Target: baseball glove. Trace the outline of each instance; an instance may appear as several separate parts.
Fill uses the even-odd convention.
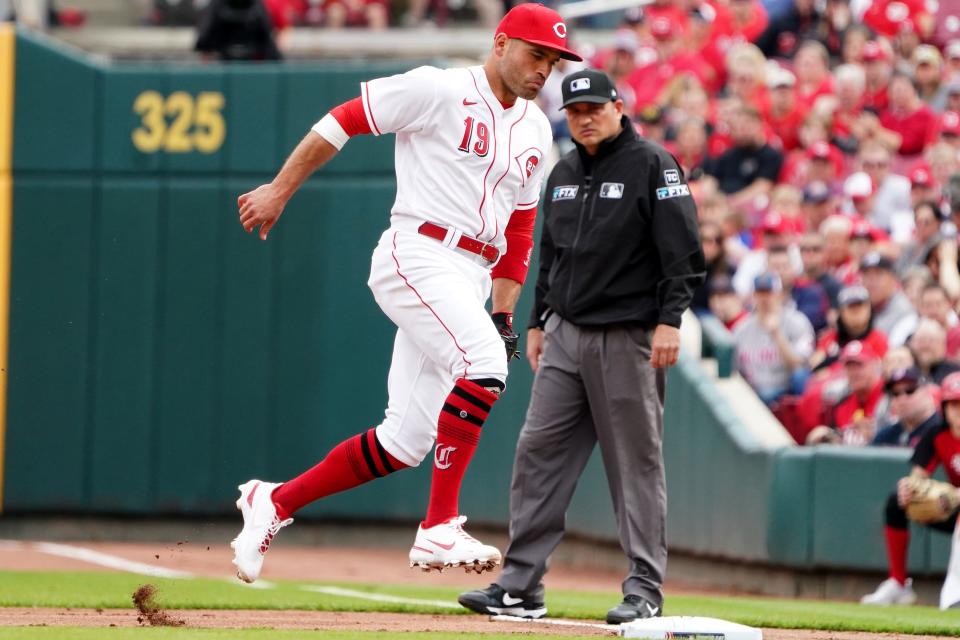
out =
[[[956,487],[951,484],[927,478],[907,477],[900,481],[905,484],[909,499],[905,507],[907,517],[915,522],[923,524],[935,523],[943,521],[950,517],[960,506],[960,496]]]
[[[511,359],[520,357],[519,350],[519,337],[513,330],[512,326],[513,314],[504,312],[491,313],[492,320],[505,345],[506,352],[508,363]]]

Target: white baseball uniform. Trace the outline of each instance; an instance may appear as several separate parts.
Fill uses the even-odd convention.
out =
[[[374,134],[396,133],[395,160],[398,187],[389,229],[383,233],[373,255],[369,284],[379,306],[398,327],[388,381],[389,401],[384,421],[377,427],[377,437],[390,454],[414,467],[429,453],[436,437],[438,416],[456,378],[506,380],[507,366],[504,344],[484,307],[491,290],[490,261],[455,247],[462,233],[506,251],[504,231],[512,211],[535,208],[539,200],[545,154],[553,140],[548,120],[535,103],[519,98],[511,108],[505,110],[490,88],[483,67],[444,69],[421,67],[400,75],[372,80],[361,85],[361,99],[368,124]],[[448,228],[444,242],[417,233],[424,221]]]

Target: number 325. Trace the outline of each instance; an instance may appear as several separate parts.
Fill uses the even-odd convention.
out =
[[[135,147],[143,153],[154,153],[161,150],[170,153],[188,153],[195,150],[208,154],[216,152],[223,144],[226,132],[226,126],[221,112],[224,106],[224,95],[218,92],[201,92],[194,98],[191,94],[181,91],[174,92],[165,98],[157,91],[146,91],[136,96],[132,110],[141,117],[141,126],[133,131],[132,140]]]

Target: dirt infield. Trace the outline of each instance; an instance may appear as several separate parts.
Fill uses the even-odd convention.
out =
[[[473,633],[506,633],[528,635],[558,635],[574,637],[616,637],[615,631],[583,626],[563,626],[534,623],[495,622],[480,616],[453,616],[408,614],[334,612],[277,611],[176,610],[168,612],[171,616],[184,620],[186,628],[243,628],[250,627],[279,629],[414,632]],[[133,609],[72,609],[0,608],[0,627],[13,625],[99,627],[140,627]],[[903,635],[843,632],[764,629],[763,634],[765,640],[870,640],[903,638]],[[909,636],[910,640],[937,640],[937,636]]]
[[[575,637],[615,636],[613,629],[587,626],[562,626],[552,624],[492,621],[484,616],[254,610],[172,610],[164,613],[191,628],[233,628],[256,627],[313,630],[419,631],[560,635]],[[480,576],[459,571],[425,574],[406,567],[406,551],[394,549],[287,547],[272,548],[263,579],[289,579],[340,582],[368,582],[374,580],[382,584],[404,584],[439,585],[474,588],[488,584],[493,577],[488,574]],[[170,543],[84,543],[71,546],[161,568],[184,571],[197,576],[226,577],[230,574],[232,551],[225,545],[207,545],[178,541]],[[0,626],[24,626],[134,627],[150,624],[132,605],[126,609],[0,608]],[[108,571],[112,569],[75,558],[54,555],[29,542],[0,541],[0,570],[27,570]],[[614,591],[622,578],[615,572],[555,566],[547,577],[547,588]],[[890,634],[764,629],[765,640],[871,640],[904,637]],[[666,594],[691,593],[681,585],[667,584]],[[934,636],[910,636],[910,640],[934,640]]]

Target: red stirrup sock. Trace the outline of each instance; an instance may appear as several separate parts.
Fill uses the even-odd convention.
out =
[[[422,526],[426,528],[433,527],[458,515],[458,501],[462,480],[478,443],[482,426],[498,396],[470,380],[459,379],[447,398],[439,416],[430,498],[427,514]]]
[[[407,467],[387,452],[376,437],[376,429],[372,428],[364,433],[358,434],[340,443],[319,463],[299,476],[277,487],[271,495],[280,519],[287,518],[307,504],[316,500],[357,486]]]
[[[907,576],[906,567],[909,539],[909,529],[901,529],[885,526],[884,531],[886,541],[889,565],[890,577],[896,580],[903,586],[906,582]]]

